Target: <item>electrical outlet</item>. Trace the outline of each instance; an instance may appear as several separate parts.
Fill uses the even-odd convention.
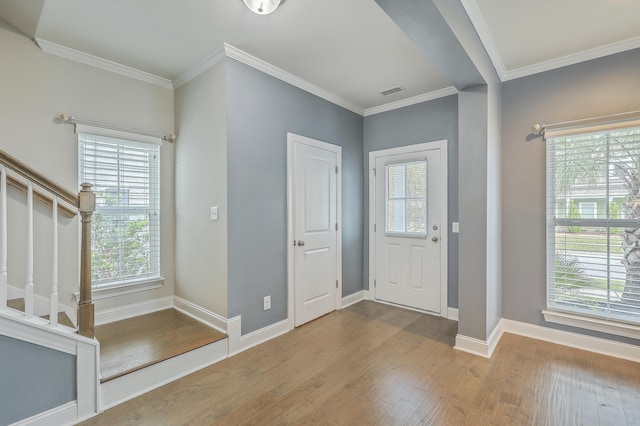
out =
[[[269,295],[267,296],[265,296],[263,300],[263,308],[265,311],[271,309],[271,296]]]
[[[452,222],[452,233],[459,233],[459,222]]]

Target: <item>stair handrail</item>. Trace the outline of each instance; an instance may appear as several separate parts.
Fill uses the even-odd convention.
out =
[[[4,164],[7,169],[11,170],[17,174],[34,183],[49,192],[55,195],[60,199],[71,205],[75,206],[79,206],[79,198],[78,194],[72,192],[65,188],[61,185],[53,181],[24,163],[2,150],[0,150],[0,163]]]
[[[78,306],[78,333],[86,337],[94,338],[94,307],[92,299],[91,272],[91,217],[95,209],[95,195],[89,183],[83,183],[81,191],[77,194],[70,191],[6,152],[0,149],[1,190],[2,194],[0,198],[0,250],[2,254],[0,261],[0,310],[5,309],[7,300],[6,229],[6,189],[8,185],[27,193],[28,223],[28,234],[33,233],[32,210],[32,203],[34,199],[44,203],[53,209],[54,241],[54,265],[51,299],[50,326],[57,327],[57,308],[54,313],[54,298],[57,303],[57,211],[61,212],[68,217],[81,216],[81,233],[80,298]],[[33,313],[32,301],[33,295],[31,288],[31,295],[25,294],[25,315],[28,319]],[[27,263],[33,263],[32,242],[29,248]],[[32,272],[32,266],[28,265],[27,276],[27,286],[32,285],[29,281],[29,276]],[[8,169],[23,179],[7,174]],[[60,200],[76,209],[72,209],[57,201]],[[22,180],[26,179],[26,185]]]

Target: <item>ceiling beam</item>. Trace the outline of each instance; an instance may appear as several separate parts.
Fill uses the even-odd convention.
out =
[[[32,0],[28,1],[20,0],[0,0],[0,19],[4,20],[29,38],[34,40],[44,5],[45,0]]]
[[[374,0],[400,28],[458,90],[462,90],[466,88],[486,84],[485,80],[450,26],[432,0]]]

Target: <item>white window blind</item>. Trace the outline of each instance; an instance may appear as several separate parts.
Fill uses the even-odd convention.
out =
[[[386,205],[385,232],[389,234],[402,234],[414,236],[426,236],[427,210],[427,160],[422,160],[397,163],[390,163],[385,166],[385,176],[386,184],[385,191]]]
[[[159,171],[159,145],[85,133],[78,133],[79,152],[79,183],[88,182],[92,184],[96,197],[96,210],[92,219],[92,282],[94,286],[101,287],[160,278]]]
[[[547,309],[571,312],[615,321],[640,324],[640,126],[613,128],[608,126],[589,132],[561,133],[547,138]]]

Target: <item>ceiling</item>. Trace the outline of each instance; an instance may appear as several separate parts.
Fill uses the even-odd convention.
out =
[[[382,105],[406,102],[412,98],[422,99],[432,93],[450,93],[451,84],[373,0],[286,0],[275,13],[265,16],[254,15],[238,0],[0,0],[0,17],[33,38],[69,48],[174,81],[225,42],[305,81],[365,111]],[[541,0],[535,1],[459,0],[464,5],[500,76],[505,80],[640,46],[640,2],[636,0]],[[378,92],[400,85],[406,90],[386,97]]]

